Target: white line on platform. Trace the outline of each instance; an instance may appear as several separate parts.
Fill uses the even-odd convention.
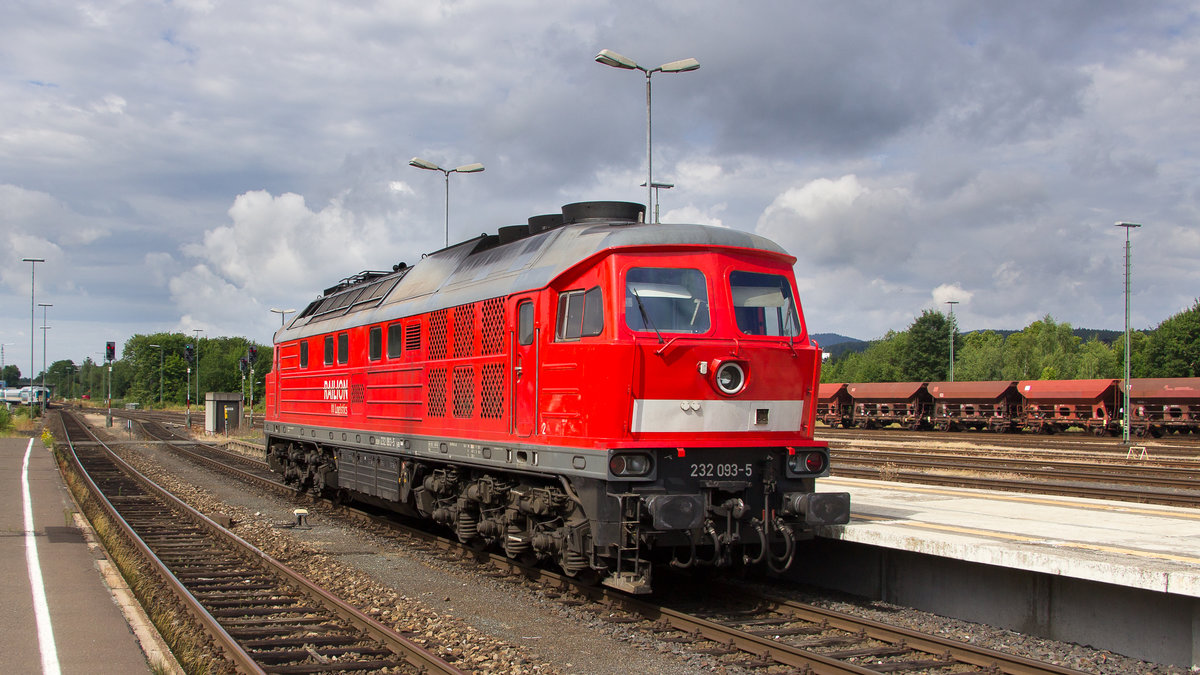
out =
[[[32,437],[27,447],[23,462],[22,474],[23,508],[27,567],[30,580],[38,634],[38,639],[41,656],[42,670],[45,675],[59,675],[60,669],[54,638],[53,629],[48,608],[38,554],[28,474],[29,462],[33,445]]]

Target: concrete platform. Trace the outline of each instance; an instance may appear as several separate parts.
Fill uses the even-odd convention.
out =
[[[4,655],[3,671],[17,673],[151,673],[145,656],[101,574],[97,557],[90,549],[74,519],[75,508],[51,454],[38,439],[0,438],[0,568],[5,571],[0,580],[0,654]]]
[[[846,491],[851,494],[852,516],[850,524],[823,528],[817,540],[800,552],[801,570],[796,579],[947,615],[1107,649],[1146,660],[1184,666],[1200,665],[1200,510],[1097,500],[927,486],[841,478],[819,479],[819,491]]]

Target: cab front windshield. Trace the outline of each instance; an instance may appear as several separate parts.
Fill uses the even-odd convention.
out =
[[[626,325],[632,330],[642,332],[698,334],[708,332],[710,325],[708,296],[705,277],[699,270],[675,268],[642,268],[630,268],[626,275],[624,308]]]
[[[786,277],[780,275],[741,271],[733,271],[730,276],[730,287],[737,326],[742,333],[749,335],[794,337],[802,334],[799,315],[792,296],[791,287]]]

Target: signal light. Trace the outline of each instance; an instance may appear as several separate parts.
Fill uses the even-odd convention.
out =
[[[194,349],[192,344],[186,344],[185,347],[185,358],[188,364],[192,364],[194,360]]]
[[[828,468],[828,463],[824,453],[817,451],[810,451],[789,455],[787,461],[787,465],[790,472],[794,474],[819,474],[824,472]]]
[[[653,465],[650,455],[627,453],[625,454],[615,454],[610,458],[609,465],[610,472],[613,476],[624,477],[637,477],[649,475]]]
[[[115,342],[110,341],[106,343],[106,349],[105,353],[106,357],[106,360],[110,362],[115,360]]]

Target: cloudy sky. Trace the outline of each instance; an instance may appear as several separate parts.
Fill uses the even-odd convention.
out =
[[[448,167],[482,161],[485,172],[450,176],[450,238],[459,240],[585,199],[645,201],[645,80],[641,73],[602,66],[593,57],[606,47],[649,67],[692,56],[699,71],[653,76],[655,180],[677,185],[662,193],[662,220],[712,224],[762,233],[792,252],[809,329],[868,339],[905,328],[921,311],[954,299],[961,329],[1020,328],[1045,314],[1078,327],[1122,328],[1124,220],[1146,224],[1133,233],[1132,325],[1150,328],[1200,298],[1200,12],[1194,2],[851,2],[708,0],[588,3],[547,0],[393,0],[357,3],[196,0],[17,0],[0,4],[0,339],[8,362],[29,370],[31,265],[21,258],[45,258],[36,268],[36,299],[49,307],[48,360],[98,358],[104,342],[142,333],[196,330],[269,342],[279,319],[269,308],[300,308],[345,275],[416,259],[443,244],[443,175],[407,166],[415,155]],[[33,329],[40,372],[42,308]]]

